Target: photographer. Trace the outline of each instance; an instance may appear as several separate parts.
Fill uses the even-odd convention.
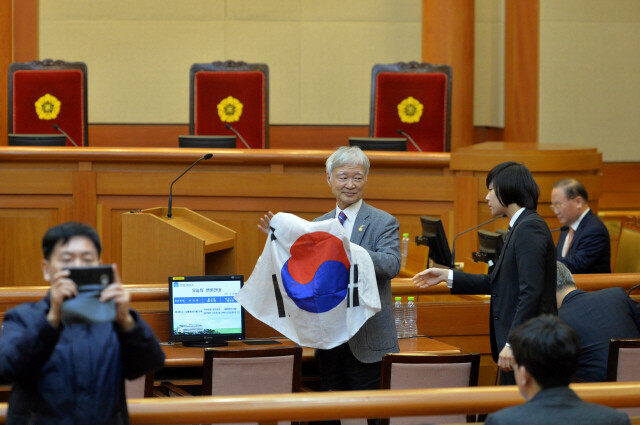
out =
[[[82,223],[70,222],[49,228],[42,241],[43,254],[42,267],[44,279],[50,283],[51,289],[45,298],[36,303],[26,303],[8,311],[4,319],[0,339],[0,373],[12,382],[12,391],[10,396],[7,423],[88,424],[129,423],[124,379],[133,379],[164,366],[164,354],[153,332],[137,313],[129,308],[130,296],[122,284],[114,264],[114,281],[98,293],[100,311],[104,303],[113,305],[114,314],[110,321],[93,317],[94,310],[85,308],[85,317],[65,315],[65,303],[80,300],[78,286],[71,278],[68,268],[98,266],[101,247],[98,235],[94,229]]]

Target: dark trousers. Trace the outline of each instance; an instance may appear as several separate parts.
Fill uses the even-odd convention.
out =
[[[323,390],[328,391],[371,390],[380,389],[381,362],[369,363],[364,363],[355,358],[349,347],[348,342],[334,348],[327,350],[316,350],[316,358],[318,362],[320,378]],[[339,424],[339,421],[328,421],[324,424]],[[377,419],[368,419],[369,424],[377,423]]]

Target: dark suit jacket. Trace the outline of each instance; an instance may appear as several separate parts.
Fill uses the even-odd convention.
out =
[[[617,287],[591,292],[587,292],[577,289],[566,295],[558,312],[559,318],[578,333],[581,343],[581,351],[575,378],[588,382],[595,382],[606,381],[609,344],[610,338],[640,338],[640,316],[637,303],[630,299],[622,288]]]
[[[556,272],[555,248],[547,223],[534,211],[525,209],[518,218],[510,232],[506,236],[504,245],[499,258],[491,273],[487,275],[476,275],[459,272],[454,272],[452,294],[491,294],[490,313],[490,328],[493,359],[497,361],[498,355],[504,346],[512,330],[532,317],[545,313],[555,314],[557,310],[555,296]]]
[[[574,235],[566,256],[562,257],[561,248],[568,234],[568,230],[561,232],[558,243],[557,256],[557,260],[565,264],[570,271],[575,274],[596,273],[611,273],[610,262],[611,258],[610,243],[610,239],[607,228],[604,224],[596,215],[589,211],[581,221]]]
[[[629,418],[625,413],[619,412],[612,408],[582,401],[569,387],[553,387],[539,392],[530,400],[526,403],[501,410],[488,416],[485,425],[537,425],[558,424],[571,425],[575,424],[586,425],[621,425],[630,424]]]
[[[395,328],[391,288],[391,279],[397,275],[400,269],[399,227],[397,219],[385,212],[375,208],[363,202],[356,218],[351,236],[350,241],[366,249],[373,261],[381,303],[381,311],[366,321],[362,328],[348,341],[349,347],[356,358],[363,363],[372,363],[381,361],[384,354],[389,353],[399,352],[399,348]],[[319,221],[335,218],[335,209],[314,220]]]

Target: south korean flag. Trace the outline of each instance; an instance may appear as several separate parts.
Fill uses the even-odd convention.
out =
[[[302,346],[324,349],[329,349],[348,341],[362,326],[366,321],[381,309],[373,262],[365,249],[351,242],[337,219],[314,222],[310,222],[291,214],[277,213],[270,222],[271,230],[262,253],[249,279],[236,296],[236,300],[252,315]]]

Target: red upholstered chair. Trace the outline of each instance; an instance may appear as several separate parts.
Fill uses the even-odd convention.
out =
[[[370,137],[398,137],[400,131],[409,135],[424,152],[450,152],[452,77],[451,66],[412,62],[406,63],[399,62],[395,64],[378,64],[373,67],[370,118]],[[407,151],[417,151],[410,141],[407,145]]]
[[[412,353],[387,354],[382,358],[381,389],[418,389],[456,387],[477,386],[479,369],[480,355],[475,353],[459,354],[434,354],[417,352]],[[398,424],[409,425],[430,423],[434,424],[443,423],[460,423],[474,420],[476,416],[454,415],[444,416],[402,417],[381,420],[381,425]]]
[[[66,62],[58,60],[44,59],[46,60],[11,64],[9,68],[9,133],[22,134],[49,134],[60,133],[53,127],[56,125],[65,132],[79,145],[84,146],[88,145],[87,91],[87,67],[85,63],[79,62]],[[66,140],[68,146],[73,145],[70,140]]]
[[[259,63],[251,64],[231,61],[193,64],[190,70],[190,135],[235,135],[228,126],[236,130],[246,141],[251,148],[269,148],[269,95],[268,65]],[[237,140],[237,148],[246,148],[241,140]]]

